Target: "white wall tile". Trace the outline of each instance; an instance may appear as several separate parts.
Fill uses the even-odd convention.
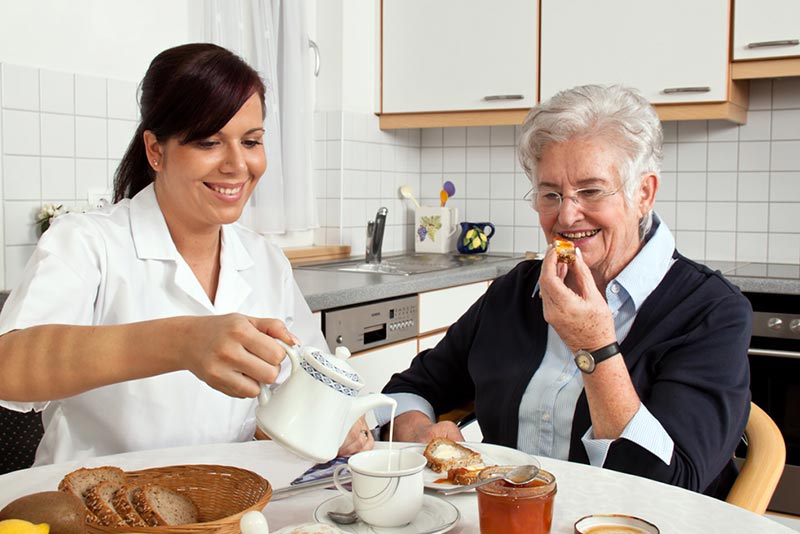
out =
[[[2,107],[8,109],[36,111],[40,110],[39,95],[39,72],[36,68],[24,66],[5,64],[1,64],[2,70]]]
[[[770,204],[769,221],[769,232],[782,233],[800,233],[800,225],[798,225],[800,210],[800,202],[780,202]]]
[[[492,146],[512,146],[516,147],[515,138],[515,130],[513,126],[492,126],[490,133],[490,142]]]
[[[739,133],[739,125],[725,120],[712,120],[708,122],[708,138],[710,142],[723,141],[738,141]]]
[[[46,112],[74,114],[75,108],[74,74],[45,70],[40,70],[40,101],[41,111]]]
[[[430,147],[439,147],[443,146],[443,128],[426,128],[421,130],[421,138],[420,143],[423,148]]]
[[[678,140],[678,121],[662,121],[662,127],[664,139],[664,143],[676,143]]]
[[[779,202],[800,202],[800,172],[775,172],[771,174],[770,183],[770,201]]]
[[[773,100],[772,105],[773,109],[796,109],[800,108],[800,77],[791,77],[787,78],[782,78],[774,80],[773,87]]]
[[[675,232],[676,247],[683,255],[696,261],[705,261],[706,236],[705,232],[697,231],[682,230]]]
[[[677,230],[689,230],[704,231],[706,228],[706,205],[702,202],[691,202],[685,201],[677,204]]]
[[[537,229],[515,226],[514,229],[514,252],[523,252],[528,251],[537,252],[544,251],[547,245],[547,243],[541,231]]]
[[[528,202],[521,201],[514,201],[514,224],[517,226],[537,226],[539,223],[538,215]]]
[[[740,141],[766,141],[770,140],[771,128],[771,110],[755,111],[748,111],[746,124],[740,126],[739,137]]]
[[[325,150],[326,158],[325,169],[336,169],[340,168],[342,159],[342,142],[337,140],[330,140],[326,142],[326,148]],[[330,119],[328,124],[330,128]]]
[[[769,170],[770,158],[770,142],[742,142],[739,146],[739,171],[765,171]]]
[[[41,126],[41,154],[44,156],[52,156],[71,157],[75,155],[75,117],[71,115],[66,115],[46,113],[40,114]]]
[[[662,200],[675,200],[677,197],[677,174],[673,172],[662,172],[660,176],[659,187],[657,193],[657,199]]]
[[[314,111],[312,119],[313,123],[312,129],[313,131],[313,138],[315,141],[322,140],[326,140],[326,113],[322,111],[317,110]]]
[[[491,127],[472,127],[467,130],[467,146],[489,146],[491,143]]]
[[[489,220],[497,225],[508,226],[514,226],[514,200],[492,200],[490,203],[490,215]]]
[[[796,264],[800,263],[800,234],[796,233],[788,233],[784,234],[778,233],[770,233],[768,245],[768,261],[775,263],[783,263]]]
[[[37,200],[41,198],[41,179],[39,158],[30,156],[12,156],[8,155],[3,157],[3,198],[6,200]]]
[[[678,122],[677,139],[679,143],[692,142],[701,142],[705,143],[708,139],[708,126],[707,121],[699,120],[697,121],[686,121]]]
[[[495,233],[490,237],[488,252],[491,253],[510,253],[514,251],[514,227],[510,225],[501,225],[495,224]]]
[[[765,233],[737,233],[736,256],[736,261],[765,262],[767,258],[768,235]]]
[[[775,141],[772,144],[771,159],[771,170],[776,171],[800,171],[800,140],[795,141]]]
[[[21,279],[23,270],[34,250],[34,245],[27,245],[23,246],[11,246],[5,247],[5,288],[12,289],[18,284]]]
[[[41,160],[41,192],[42,198],[59,198],[72,199],[76,198],[75,181],[75,160],[72,158],[53,158],[43,157]]]
[[[466,191],[461,192],[462,196],[473,199],[489,199],[491,196],[491,183],[488,173],[470,173],[466,175]],[[456,190],[456,194],[460,193]]]
[[[441,173],[443,169],[443,149],[438,147],[434,148],[423,147],[420,151],[420,171],[423,173]]]
[[[709,172],[707,175],[707,199],[710,201],[737,201],[737,174],[733,172]]]
[[[707,153],[708,147],[707,143],[678,143],[678,172],[705,171],[707,168]]]
[[[2,126],[3,152],[6,154],[29,155],[38,155],[40,151],[40,135],[39,114],[35,112],[10,110],[2,110]]]
[[[738,142],[714,142],[708,144],[708,171],[736,171],[738,167]]]
[[[107,143],[108,157],[120,159],[123,157],[136,131],[137,125],[136,121],[109,119],[107,123],[108,133],[108,139]]]
[[[446,147],[466,147],[466,133],[467,129],[463,127],[450,127],[442,129],[443,134],[442,145]]]
[[[741,202],[768,201],[769,197],[769,174],[766,172],[740,172],[738,176],[738,200]]]
[[[474,146],[469,148],[467,152],[467,172],[489,172],[491,169],[491,153],[489,147]]]
[[[466,202],[466,209],[464,213],[463,219],[472,222],[484,222],[491,221],[491,207],[488,201],[480,199],[468,199]]]
[[[737,231],[742,232],[767,232],[769,217],[769,204],[760,202],[740,202],[737,207]]]
[[[800,109],[791,109],[789,110],[780,110],[773,111],[772,120],[772,140],[795,140],[800,139]]]
[[[664,143],[663,148],[663,152],[662,171],[669,172],[675,172],[678,168],[678,145],[675,143]]]
[[[6,200],[4,203],[4,234],[6,246],[34,244],[38,240],[37,226],[35,223],[38,212],[41,206],[40,201],[16,201]]]
[[[107,111],[107,83],[105,78],[77,74],[75,78],[75,95],[76,105],[75,114],[84,116],[106,117]]]
[[[730,261],[735,256],[736,244],[736,232],[718,232],[710,231],[706,233],[706,244],[705,257],[706,261],[713,260],[726,260]]]
[[[662,201],[657,199],[655,205],[655,210],[661,218],[664,223],[672,230],[675,230],[676,226],[676,202],[670,201]]]
[[[342,113],[339,111],[327,111],[326,124],[327,129],[326,134],[326,139],[331,140],[340,140],[342,137]]]
[[[714,231],[721,232],[727,231],[732,232],[736,230],[736,225],[737,207],[735,202],[709,202],[707,205],[706,220],[706,230],[710,232]]]
[[[514,188],[514,175],[511,173],[492,173],[490,177],[490,197],[493,199],[515,199]]]
[[[697,201],[706,199],[706,174],[699,172],[684,172],[677,175],[677,200],[682,201]]]
[[[515,167],[516,151],[514,147],[510,146],[492,146],[490,149],[490,167],[493,172],[513,172]]]
[[[458,172],[462,173],[466,171],[466,147],[447,147],[442,149],[442,170],[445,172]]]
[[[81,117],[80,116],[75,118],[76,128],[76,132],[75,136],[76,144],[75,155],[80,158],[105,158],[107,155],[107,121],[101,118]]]
[[[772,80],[768,79],[761,80],[751,80],[749,83],[749,104],[748,109],[752,111],[770,109],[772,106],[772,97],[773,87]]]
[[[107,167],[104,160],[94,159],[84,159],[78,158],[76,161],[76,191],[78,196],[84,198],[90,189],[99,189],[104,190],[108,188],[111,182],[109,175],[108,177]]]

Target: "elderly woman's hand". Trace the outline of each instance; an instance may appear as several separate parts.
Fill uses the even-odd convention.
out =
[[[339,456],[348,456],[362,451],[374,449],[374,438],[367,424],[364,416],[361,416],[351,428],[340,448],[337,454]]]
[[[553,247],[549,247],[544,259],[539,284],[540,293],[543,303],[544,318],[556,331],[560,337],[572,352],[582,349],[593,350],[615,342],[616,336],[613,319],[604,297],[599,290],[589,268],[584,261],[581,252],[577,249],[576,260],[571,266],[557,262],[557,256]]]
[[[396,417],[394,421],[394,440],[402,442],[411,442],[428,443],[433,439],[439,437],[448,438],[454,441],[464,441],[464,438],[458,426],[452,421],[443,421],[436,423],[432,422],[428,416],[420,411],[413,410],[404,413]],[[387,436],[389,431],[385,431]]]
[[[178,344],[176,351],[181,363],[180,368],[188,370],[212,387],[230,396],[244,398],[257,396],[260,390],[259,383],[273,383],[277,378],[286,352],[274,339],[279,339],[290,345],[298,342],[281,321],[276,319],[256,318],[234,313],[220,316],[186,317],[183,323],[187,327],[175,332],[174,342]]]

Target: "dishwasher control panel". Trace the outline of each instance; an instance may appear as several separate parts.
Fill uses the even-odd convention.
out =
[[[413,295],[352,306],[323,312],[323,332],[332,352],[337,346],[345,346],[353,353],[417,337],[419,332],[418,319],[418,295]]]

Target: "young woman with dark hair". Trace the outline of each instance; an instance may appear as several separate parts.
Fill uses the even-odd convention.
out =
[[[260,383],[280,383],[288,371],[284,352],[274,339],[328,348],[293,278],[289,262],[278,247],[236,223],[267,164],[263,145],[264,85],[255,71],[236,55],[213,44],[188,44],[164,51],[153,60],[141,85],[141,122],[118,169],[115,182],[115,204],[103,210],[60,216],[41,238],[18,284],[0,314],[0,406],[19,411],[42,410],[45,434],[37,452],[36,465],[129,451],[189,444],[252,440],[255,429],[254,411]],[[346,454],[373,446],[362,417],[350,431],[340,452]]]

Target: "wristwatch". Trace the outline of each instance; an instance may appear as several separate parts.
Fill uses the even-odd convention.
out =
[[[611,344],[591,352],[584,349],[579,349],[574,355],[574,360],[578,368],[584,373],[589,374],[593,372],[598,364],[612,357],[620,352],[620,348],[617,342]]]

